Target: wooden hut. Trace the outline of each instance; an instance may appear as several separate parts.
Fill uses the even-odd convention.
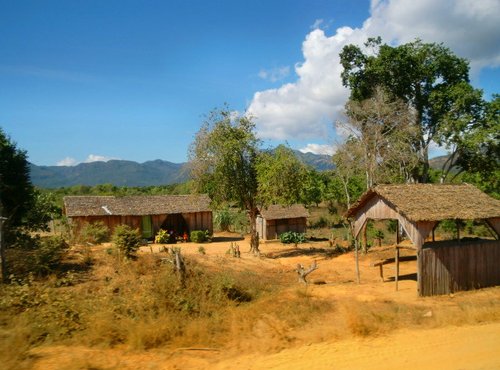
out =
[[[112,232],[117,225],[125,224],[140,230],[144,238],[150,239],[161,229],[174,232],[178,235],[195,230],[207,230],[213,233],[212,214],[210,207],[210,198],[206,195],[163,195],[159,196],[126,196],[122,197],[110,196],[64,196],[64,208],[66,216],[75,227],[78,233],[84,224],[102,221]]]
[[[292,231],[302,233],[306,232],[307,220],[309,214],[307,210],[303,205],[296,204],[290,206],[274,205],[261,209],[256,221],[258,234],[261,239],[265,240],[278,239],[279,235],[285,232]]]
[[[411,241],[417,253],[417,283],[419,296],[427,296],[496,285],[500,285],[500,201],[492,198],[471,185],[433,184],[406,184],[404,185],[379,185],[367,191],[348,211],[346,216],[354,222],[354,234],[357,239],[369,219],[377,220],[396,219]],[[494,239],[459,239],[452,241],[434,241],[434,231],[441,220],[483,220],[491,229]],[[396,245],[396,262],[399,254],[399,245]]]

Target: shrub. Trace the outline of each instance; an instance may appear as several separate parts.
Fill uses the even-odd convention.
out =
[[[120,225],[115,228],[113,235],[113,242],[120,252],[128,259],[135,257],[135,253],[139,248],[141,244],[141,236],[138,229],[133,229],[127,225]]]
[[[34,272],[40,275],[45,275],[53,271],[60,263],[65,253],[69,246],[61,236],[51,236],[49,237],[41,238],[39,241],[39,245],[34,254],[33,259],[33,272]]]
[[[285,244],[295,244],[304,243],[306,240],[305,233],[300,233],[292,231],[282,233],[279,237],[281,242]]]
[[[221,231],[230,231],[230,227],[232,224],[233,218],[229,210],[227,208],[222,210],[215,212],[214,219],[214,223],[217,229]]]
[[[207,231],[209,230],[202,231],[204,230],[192,230],[190,236],[190,240],[195,243],[209,242],[211,241],[211,237],[209,232]]]
[[[90,243],[95,244],[99,244],[105,242],[109,240],[109,228],[101,221],[96,221],[98,222],[90,223],[86,224],[82,229],[80,233],[81,241]]]
[[[160,229],[156,235],[155,238],[155,243],[164,244],[172,244],[176,243],[176,240],[173,234],[169,234],[166,230]]]

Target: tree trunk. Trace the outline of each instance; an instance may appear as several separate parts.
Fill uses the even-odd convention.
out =
[[[259,236],[256,227],[257,209],[254,208],[249,211],[250,231],[250,252],[251,252],[256,256],[260,256],[259,243]]]
[[[4,221],[6,220],[3,216],[3,208],[1,202],[0,205],[0,256],[1,278],[3,283],[7,283],[8,281],[7,270],[7,265],[5,257],[5,245],[3,235],[3,231]]]

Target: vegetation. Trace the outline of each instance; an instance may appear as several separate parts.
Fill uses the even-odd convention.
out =
[[[207,242],[211,241],[211,237],[208,231],[209,230],[202,231],[204,230],[192,230],[190,234],[190,240],[195,243],[200,243]]]
[[[303,202],[303,186],[308,174],[308,168],[301,162],[290,148],[280,144],[273,152],[262,152],[259,156],[256,166],[258,185],[257,193],[260,204],[278,204],[289,205]]]
[[[108,241],[110,236],[110,232],[108,227],[101,221],[90,223],[85,224],[85,225],[80,232],[80,240],[83,242],[93,244],[99,244]]]
[[[226,108],[219,111],[212,111],[198,132],[190,150],[189,157],[191,165],[191,173],[198,191],[202,193],[208,193],[217,208],[228,202],[234,202],[242,209],[247,211],[250,227],[251,241],[251,249],[255,254],[259,254],[258,239],[255,222],[258,212],[257,195],[258,185],[256,168],[259,142],[254,133],[255,126],[251,119],[244,117],[236,117]]]
[[[138,229],[133,229],[127,225],[118,225],[115,229],[113,233],[113,242],[116,247],[120,252],[126,259],[131,259],[135,258],[136,251],[138,250],[142,243],[141,236]]]
[[[466,60],[458,57],[442,44],[424,43],[419,40],[395,47],[382,43],[380,38],[371,38],[365,45],[374,52],[365,53],[356,45],[346,45],[340,54],[341,62],[344,68],[342,75],[343,84],[351,89],[351,101],[362,101],[373,96],[377,87],[381,87],[390,95],[391,99],[400,99],[415,111],[414,121],[418,129],[417,137],[413,144],[420,163],[413,172],[412,177],[414,181],[427,182],[429,178],[429,146],[434,142],[454,148],[454,151],[460,152],[464,146],[463,140],[470,136],[474,137],[478,131],[483,131],[484,104],[481,91],[473,88],[469,82],[469,66]]]
[[[293,244],[297,245],[298,244],[303,243],[306,241],[306,237],[305,233],[300,233],[292,231],[288,231],[288,232],[281,233],[279,236],[281,243],[288,244]]]
[[[156,244],[169,244],[176,243],[176,240],[174,235],[169,233],[167,230],[160,229],[157,233],[154,240]]]

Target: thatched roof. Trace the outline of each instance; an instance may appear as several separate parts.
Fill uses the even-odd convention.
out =
[[[481,219],[500,217],[500,201],[490,197],[472,185],[466,184],[404,184],[402,185],[379,185],[367,191],[346,213],[346,217],[353,217],[372,197],[379,196],[392,205],[395,210],[411,221],[438,221],[448,219],[460,219],[464,220]]]
[[[270,205],[269,207],[261,209],[260,213],[262,217],[268,220],[284,219],[295,218],[300,218],[309,217],[309,213],[306,208],[302,205],[298,204],[295,204],[290,206],[274,205]]]
[[[85,216],[132,215],[137,216],[146,215],[165,214],[188,213],[210,211],[210,198],[206,195],[166,195],[162,196],[127,196],[123,197],[107,196],[68,196],[64,197],[64,204],[66,216],[71,217]]]

